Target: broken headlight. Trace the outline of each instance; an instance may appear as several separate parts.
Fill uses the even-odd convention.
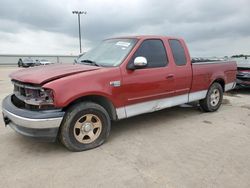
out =
[[[53,105],[54,99],[53,91],[49,89],[41,88],[37,90],[26,88],[25,89],[25,93],[26,97],[25,97],[24,101],[26,104],[42,106],[43,105]]]

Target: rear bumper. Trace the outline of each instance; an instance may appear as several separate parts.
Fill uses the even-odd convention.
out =
[[[34,111],[23,109],[18,108],[13,104],[11,99],[11,95],[9,95],[3,100],[2,105],[2,109],[4,121],[6,126],[8,125],[9,126],[17,132],[23,135],[45,141],[55,141],[57,136],[60,125],[63,118],[64,112],[59,109],[60,110],[52,110]]]

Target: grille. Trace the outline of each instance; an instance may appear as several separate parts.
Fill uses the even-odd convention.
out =
[[[45,105],[39,106],[41,105],[35,105],[36,99],[34,98],[39,98],[41,94],[41,92],[40,94],[42,88],[39,86],[37,86],[20,82],[13,80],[12,81],[12,82],[14,86],[14,95],[12,96],[12,100],[13,104],[19,108],[34,110],[45,110],[54,109],[56,108],[52,105]]]
[[[16,97],[23,101],[25,101],[25,100],[30,98],[32,93],[33,97],[36,96],[38,97],[40,93],[41,87],[37,86],[33,86],[29,84],[25,84],[20,82],[14,81],[12,81],[12,82],[14,86],[14,93]]]

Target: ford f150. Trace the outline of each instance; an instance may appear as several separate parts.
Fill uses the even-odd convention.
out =
[[[15,72],[10,75],[14,88],[14,92],[5,98],[2,105],[5,124],[9,126],[21,134],[31,137],[53,141],[58,137],[66,147],[73,151],[80,151],[90,149],[101,145],[108,137],[111,127],[111,121],[122,119],[145,113],[153,112],[161,109],[195,101],[199,101],[200,107],[206,112],[216,111],[222,104],[223,92],[234,88],[236,77],[236,62],[213,62],[191,63],[190,56],[184,40],[172,37],[156,36],[137,36],[133,37],[114,38],[105,40],[97,47],[81,56],[77,64],[67,64],[36,67]]]

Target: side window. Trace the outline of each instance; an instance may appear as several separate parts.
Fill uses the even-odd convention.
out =
[[[187,62],[185,52],[183,47],[179,40],[178,40],[173,39],[169,40],[169,42],[173,55],[175,63],[175,64],[179,66],[186,65]]]
[[[166,51],[164,45],[162,41],[158,39],[148,39],[150,40],[146,40],[142,43],[133,56],[130,61],[130,63],[133,63],[134,59],[139,56],[142,56],[146,58],[148,63],[148,64],[146,68],[165,67],[168,63],[168,61]]]

